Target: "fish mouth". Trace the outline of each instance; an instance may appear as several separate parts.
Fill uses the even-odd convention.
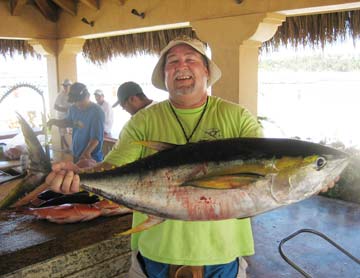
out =
[[[328,187],[328,185],[336,180],[347,166],[349,163],[349,158],[345,157],[346,158],[328,159],[326,165],[319,169],[313,166],[308,166],[287,177],[278,179],[276,176],[273,176],[271,181],[270,192],[273,199],[278,203],[285,205],[307,198],[318,193],[322,190]],[[306,178],[307,176],[311,176],[311,178]]]

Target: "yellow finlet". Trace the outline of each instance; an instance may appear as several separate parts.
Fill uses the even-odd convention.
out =
[[[137,141],[132,143],[137,144],[138,144],[157,151],[162,151],[168,149],[175,148],[173,147],[177,146],[176,144],[166,143],[167,142],[153,141]]]
[[[147,219],[146,220],[135,227],[132,228],[124,232],[117,234],[113,235],[116,236],[120,236],[127,235],[143,231],[148,229],[165,221],[165,219],[149,215]]]

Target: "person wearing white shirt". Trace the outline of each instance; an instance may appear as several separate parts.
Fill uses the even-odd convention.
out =
[[[72,81],[68,79],[65,79],[62,84],[63,88],[62,89],[57,96],[54,104],[54,108],[56,112],[56,119],[62,120],[66,117],[68,110],[71,105],[72,104],[68,102],[68,94],[70,90],[70,86],[72,85]],[[65,136],[67,132],[67,129],[65,128],[60,127],[59,130],[60,138],[61,150],[64,151],[69,151],[70,149],[69,143],[67,141]]]
[[[102,90],[98,89],[96,91],[95,89],[94,95],[97,103],[102,109],[105,115],[104,131],[105,135],[106,136],[110,136],[113,123],[113,112],[112,107],[104,98],[104,94]]]

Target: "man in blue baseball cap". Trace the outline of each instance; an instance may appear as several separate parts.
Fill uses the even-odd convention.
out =
[[[66,117],[62,120],[52,119],[48,121],[48,127],[55,125],[59,127],[70,127],[73,129],[72,134],[72,145],[73,159],[75,163],[79,162],[81,160],[95,160],[97,163],[103,159],[102,147],[104,134],[104,125],[105,117],[101,107],[90,101],[90,95],[86,86],[82,83],[76,82],[70,88],[68,96],[68,101],[73,104],[70,107]]]

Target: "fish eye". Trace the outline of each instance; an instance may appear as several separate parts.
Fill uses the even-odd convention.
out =
[[[327,161],[324,157],[318,157],[316,161],[316,170],[320,170],[321,169],[326,165]]]

